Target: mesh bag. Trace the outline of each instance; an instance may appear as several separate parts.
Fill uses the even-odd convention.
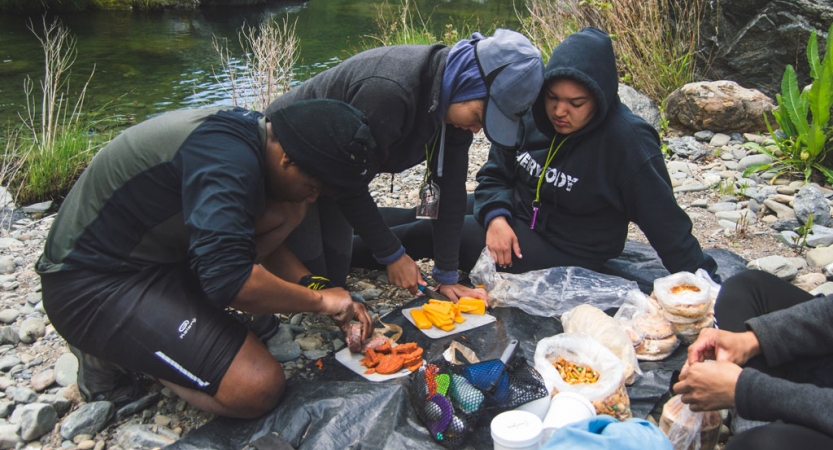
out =
[[[500,413],[549,395],[541,375],[522,358],[515,358],[504,366],[499,360],[463,365],[451,365],[443,359],[424,366],[413,375],[411,380],[410,399],[418,415],[437,442],[447,448],[461,448],[470,433],[478,426],[489,423],[493,417]]]

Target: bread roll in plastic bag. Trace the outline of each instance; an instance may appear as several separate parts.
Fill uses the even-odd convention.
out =
[[[713,450],[718,442],[720,427],[722,420],[720,411],[692,412],[688,406],[682,402],[680,395],[675,395],[664,405],[660,422],[660,429],[666,434],[676,450]]]
[[[638,362],[633,343],[624,330],[615,319],[609,316],[603,311],[591,305],[579,305],[564,314],[561,319],[565,333],[583,333],[591,336],[614,353],[623,362],[625,383],[629,385],[635,381],[637,374],[642,375]]]
[[[672,324],[663,316],[661,308],[657,302],[640,291],[635,290],[628,292],[625,301],[614,316],[614,320],[623,328],[633,344],[637,359],[643,361],[655,361],[663,359],[671,355],[678,346],[679,342],[675,335]]]
[[[708,312],[711,306],[711,283],[701,277],[689,272],[679,272],[668,276],[656,279],[654,283],[654,296],[659,302],[664,312],[683,320],[687,320],[700,318]],[[672,317],[666,316],[669,320],[674,321]]]
[[[535,368],[541,375],[551,395],[561,392],[574,392],[587,398],[595,407],[597,414],[608,414],[622,421],[632,418],[629,399],[624,382],[624,363],[606,347],[588,335],[581,333],[563,333],[539,340],[534,357]],[[583,383],[571,384],[563,379],[554,365],[559,357],[575,365],[590,369],[599,374],[597,382],[588,384]]]

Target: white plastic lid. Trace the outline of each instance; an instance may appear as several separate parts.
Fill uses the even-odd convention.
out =
[[[508,447],[523,447],[533,445],[538,443],[542,432],[542,422],[540,418],[531,412],[512,410],[500,414],[493,418],[491,425],[491,435],[495,443]]]
[[[568,398],[578,403],[583,406],[588,410],[591,415],[595,416],[596,414],[595,406],[584,396],[580,394],[573,392],[563,391],[565,392],[560,392],[553,396],[550,403],[557,402],[556,398],[560,399],[564,399]]]

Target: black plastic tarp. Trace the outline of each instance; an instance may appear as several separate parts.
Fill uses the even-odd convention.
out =
[[[642,291],[647,294],[652,293],[654,280],[671,274],[664,267],[654,249],[648,244],[632,241],[628,241],[620,257],[608,261],[603,268],[602,273],[615,275],[626,279],[636,281]],[[717,274],[724,280],[730,276],[746,269],[747,261],[738,255],[726,249],[707,249],[703,252],[714,258],[718,265]]]
[[[323,359],[323,370],[311,364],[289,381],[286,396],[279,407],[267,416],[256,420],[235,420],[218,418],[193,431],[167,449],[241,449],[265,435],[274,432],[295,449],[402,449],[442,449],[431,438],[408,401],[409,377],[378,383],[369,382],[343,366],[331,355]],[[498,358],[510,338],[519,339],[519,348],[515,357],[524,357],[532,365],[537,340],[563,332],[557,319],[533,316],[514,308],[496,308],[490,312],[498,319],[495,323],[437,340],[429,339],[406,320],[399,309],[384,318],[386,323],[394,323],[403,327],[402,342],[416,342],[425,349],[426,359],[432,360],[443,352],[452,340],[456,339],[476,352],[482,360]],[[640,365],[646,373],[628,388],[633,413],[637,417],[646,417],[663,395],[667,393],[672,371],[681,367],[685,352],[680,348],[671,358],[661,362]],[[471,448],[492,447],[488,426],[484,425],[474,432],[470,441]],[[407,309],[425,301],[418,299],[403,306]]]
[[[299,449],[443,449],[431,437],[418,418],[408,398],[410,376],[379,383],[370,382],[343,366],[331,354],[322,360],[323,369],[311,363],[289,380],[285,395],[280,406],[266,416],[255,420],[214,419],[165,448],[175,450],[218,449],[241,449],[253,443],[249,448],[282,448],[275,445],[263,445],[268,436],[278,436],[290,446]],[[415,342],[425,349],[424,359],[431,361],[439,357],[452,340],[457,340],[475,351],[481,360],[497,359],[510,339],[517,339],[520,345],[514,357],[525,358],[532,366],[537,341],[563,332],[560,322],[553,318],[534,316],[515,308],[494,308],[489,312],[497,318],[496,322],[471,330],[435,340],[427,337],[404,317],[401,310],[423,304],[425,299],[416,299],[386,315],[382,321],[403,327],[401,342]],[[669,396],[669,385],[673,371],[681,369],[687,348],[680,346],[671,357],[659,362],[639,363],[644,373],[628,390],[634,416],[645,418],[659,402]],[[637,281],[643,290],[652,284],[654,278],[668,275],[649,246],[630,242],[623,256],[609,263],[608,268],[617,275]],[[725,249],[708,251],[719,263],[719,274],[724,278],[745,269],[746,261]],[[469,448],[493,448],[487,422],[476,429],[469,440]]]

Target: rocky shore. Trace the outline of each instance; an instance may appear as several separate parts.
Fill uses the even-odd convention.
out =
[[[11,216],[0,233],[0,448],[47,449],[147,449],[163,447],[211,419],[158,385],[148,383],[148,397],[118,410],[109,402],[82,403],[75,383],[77,363],[61,337],[51,327],[41,304],[40,281],[33,269],[55,214],[27,207],[25,217]],[[755,134],[701,132],[667,138],[667,163],[680,203],[692,218],[695,234],[704,248],[726,248],[749,261],[749,267],[767,270],[812,292],[832,292],[833,230],[830,226],[830,201],[833,191],[829,186],[804,185],[803,181],[769,180],[755,176],[743,178],[743,169],[768,158],[743,146],[747,140],[770,146],[768,137]],[[345,346],[341,333],[327,319],[306,313],[281,317],[287,326],[267,344],[272,354],[283,363],[287,375],[304,377],[311,363]],[[354,271],[349,278],[350,289],[366,298],[374,314],[381,316],[413,298],[409,293],[388,284],[384,272]],[[417,167],[392,178],[386,174],[377,178],[370,187],[378,205],[414,207],[424,167]],[[471,148],[468,190],[475,190],[474,174],[488,157],[488,143],[480,133]],[[637,227],[632,226],[630,239],[646,242]],[[801,229],[811,213],[814,217],[812,229]],[[430,272],[430,261],[421,261],[426,277]],[[6,206],[5,213],[8,218],[13,208]]]

